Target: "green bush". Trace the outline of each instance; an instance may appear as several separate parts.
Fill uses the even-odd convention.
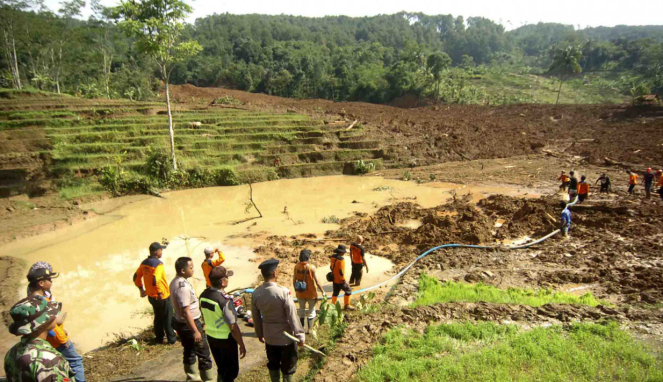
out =
[[[408,171],[404,171],[403,175],[403,179],[404,181],[408,181],[412,180],[412,176],[410,172]]]
[[[353,169],[354,173],[359,175],[360,174],[366,174],[374,171],[376,166],[372,163],[367,163],[362,160],[359,160],[354,164]]]

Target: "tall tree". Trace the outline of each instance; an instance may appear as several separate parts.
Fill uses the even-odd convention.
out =
[[[427,63],[427,69],[433,76],[436,86],[436,92],[435,90],[436,100],[440,101],[439,100],[439,90],[441,79],[442,72],[449,67],[451,63],[451,59],[446,53],[442,52],[435,52],[428,56]]]
[[[0,23],[2,26],[2,40],[5,57],[10,68],[11,81],[14,88],[20,89],[22,88],[16,44],[16,33],[15,29],[18,19],[23,16],[23,12],[38,6],[43,6],[43,0],[0,0]]]
[[[135,46],[138,50],[154,59],[159,68],[165,86],[168,120],[173,168],[177,171],[177,164],[175,155],[174,134],[170,101],[169,88],[170,75],[176,64],[198,54],[203,49],[196,40],[180,41],[183,28],[183,19],[192,12],[192,7],[180,0],[121,0],[120,5],[115,10],[116,18],[122,18],[118,25],[127,34],[136,38]]]
[[[51,61],[53,68],[53,80],[55,83],[57,93],[61,94],[60,77],[64,59],[63,55],[64,47],[70,41],[73,18],[81,15],[81,9],[85,7],[85,0],[70,0],[61,2],[61,7],[58,11],[62,18],[59,20],[61,24],[61,29],[59,37],[51,48]]]
[[[105,90],[107,99],[110,99],[110,78],[112,65],[115,52],[112,36],[114,32],[113,27],[110,21],[111,10],[101,4],[100,0],[91,0],[91,6],[93,13],[92,19],[96,21],[101,31],[100,35],[95,38],[95,42],[98,46],[99,53],[101,54],[103,62],[103,73]]]
[[[549,70],[551,72],[556,72],[559,74],[560,86],[558,90],[558,96],[556,102],[557,106],[560,98],[562,85],[566,75],[582,72],[582,69],[579,63],[582,57],[582,51],[580,46],[572,44],[571,45],[559,46],[553,48],[551,52],[552,58],[552,64]]]

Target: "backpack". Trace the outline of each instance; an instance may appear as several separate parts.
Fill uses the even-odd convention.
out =
[[[328,282],[333,282],[334,280],[333,268],[335,265],[337,259],[335,259],[334,264],[330,266],[330,270],[331,270],[328,274],[327,272],[326,278]]]
[[[303,280],[296,280],[294,286],[296,292],[305,292],[307,289],[307,282],[305,281],[306,277],[305,275],[305,279]],[[309,267],[307,263],[306,270],[306,275],[310,274],[309,273]]]

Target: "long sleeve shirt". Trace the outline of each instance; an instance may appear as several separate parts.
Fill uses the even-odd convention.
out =
[[[251,306],[253,320],[257,337],[264,337],[266,343],[270,345],[281,346],[290,345],[294,341],[282,333],[286,332],[305,341],[305,335],[298,316],[294,301],[288,289],[273,282],[265,282],[253,292]]]
[[[158,299],[167,299],[170,295],[169,283],[166,278],[164,267],[162,262],[158,259],[154,257],[148,257],[140,265],[134,275],[134,284],[139,288],[144,288],[147,296]]]

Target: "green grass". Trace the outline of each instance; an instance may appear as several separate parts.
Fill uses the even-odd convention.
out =
[[[619,329],[618,324],[574,324],[566,328],[555,326],[547,328],[540,327],[526,331],[510,325],[500,325],[488,322],[476,324],[466,322],[429,326],[423,335],[404,328],[396,328],[387,333],[373,350],[374,357],[369,364],[361,369],[356,378],[361,381],[591,381],[663,381],[663,362],[650,353],[649,349],[638,343],[627,333]]]
[[[516,304],[534,306],[539,306],[550,303],[573,304],[595,306],[602,304],[590,293],[579,296],[553,291],[547,289],[535,290],[514,288],[500,289],[490,285],[458,283],[449,281],[443,283],[434,278],[422,273],[419,280],[419,296],[412,306],[424,306],[438,303],[457,302],[481,302]]]
[[[59,187],[59,194],[61,198],[68,200],[80,198],[84,196],[94,195],[103,193],[104,191],[103,187],[95,179],[89,178],[84,179],[80,179],[70,180],[67,185]]]

